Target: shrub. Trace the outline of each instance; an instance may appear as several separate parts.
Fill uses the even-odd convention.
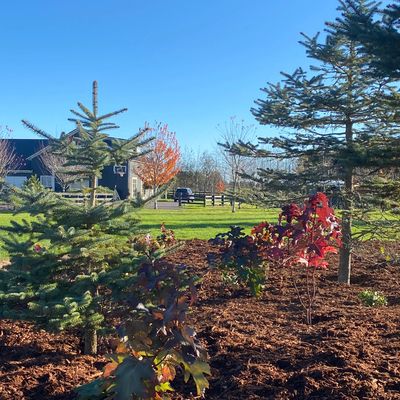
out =
[[[373,307],[386,306],[388,302],[387,303],[387,299],[385,295],[377,291],[374,291],[366,289],[368,290],[364,290],[358,294],[358,298],[361,300],[362,304],[369,307]]]
[[[245,235],[242,228],[236,226],[232,226],[229,232],[218,234],[215,239],[211,240],[211,243],[221,246],[219,257],[214,257],[211,253],[208,258],[210,265],[218,268],[222,271],[225,282],[229,282],[235,284],[242,284],[248,287],[253,295],[257,297],[261,295],[265,284],[267,264],[261,253],[263,243],[259,241],[257,237],[252,235]]]
[[[79,399],[102,399],[106,398],[131,399],[169,399],[168,392],[174,391],[171,384],[180,368],[183,372],[186,383],[192,375],[198,395],[202,395],[208,386],[208,382],[205,376],[210,373],[206,352],[196,338],[196,332],[186,323],[186,313],[189,306],[196,300],[196,291],[192,279],[188,274],[185,266],[173,266],[157,261],[160,249],[175,244],[172,231],[163,226],[161,235],[157,238],[147,235],[133,241],[133,247],[146,256],[136,277],[132,279],[129,286],[125,286],[120,296],[121,307],[125,309],[124,317],[117,328],[120,341],[115,353],[109,356],[109,362],[105,367],[102,377],[77,389]]]
[[[295,204],[290,204],[283,207],[278,219],[278,223],[274,225],[267,222],[263,222],[253,228],[250,235],[245,235],[242,228],[232,227],[230,232],[218,235],[212,242],[220,247],[220,252],[216,257],[211,254],[209,260],[211,265],[216,265],[224,271],[228,271],[237,275],[239,281],[247,284],[253,294],[257,296],[261,294],[268,262],[277,262],[290,269],[293,281],[299,301],[306,311],[307,317],[307,323],[312,324],[312,314],[317,292],[317,271],[328,267],[326,256],[330,253],[336,253],[338,248],[341,244],[341,235],[339,223],[328,203],[328,199],[322,192],[309,197],[302,208]],[[297,276],[300,271],[304,272],[306,281],[305,292],[301,294],[297,281]]]

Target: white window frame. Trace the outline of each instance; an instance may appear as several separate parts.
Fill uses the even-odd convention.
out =
[[[20,188],[22,187],[24,183],[28,180],[28,177],[26,176],[19,176],[7,175],[5,178],[5,182],[12,186],[14,186]]]
[[[40,178],[40,183],[46,188],[52,189],[54,192],[55,188],[55,179],[53,175],[41,175]]]

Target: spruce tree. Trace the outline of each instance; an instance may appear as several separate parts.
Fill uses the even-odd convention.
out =
[[[359,3],[353,0],[346,0],[346,4],[351,12],[346,19],[339,18],[335,26],[340,33],[361,44],[361,51],[370,57],[371,61],[369,71],[371,75],[398,82],[400,77],[400,1],[396,0],[382,9],[380,2],[369,9],[361,7]],[[367,225],[364,230],[368,235],[395,239],[399,237],[399,219],[395,214],[400,207],[399,180],[400,154],[400,139],[398,136],[379,141],[384,156],[377,161],[378,168],[370,169],[366,181],[361,183],[361,189],[368,199],[369,204],[374,205],[385,211],[380,218],[369,218],[369,209],[363,211],[363,222]],[[387,113],[385,119],[385,123],[399,123],[400,118],[399,114],[400,98],[398,83],[386,98]]]
[[[386,166],[384,151],[388,149],[388,143],[397,139],[397,132],[387,107],[387,97],[394,90],[389,86],[390,80],[370,75],[371,57],[363,51],[359,43],[342,34],[344,23],[352,16],[352,10],[346,2],[341,2],[340,6],[341,18],[332,24],[328,24],[325,41],[321,41],[318,35],[311,37],[304,35],[301,44],[305,47],[308,57],[314,60],[308,71],[298,68],[293,74],[283,73],[283,80],[276,84],[270,84],[263,90],[266,94],[266,99],[257,100],[252,112],[260,124],[273,126],[285,130],[289,133],[271,138],[260,138],[258,146],[239,144],[235,149],[259,157],[273,157],[281,159],[302,159],[304,168],[301,173],[269,170],[260,171],[258,182],[268,191],[271,184],[279,186],[282,191],[290,192],[293,186],[298,193],[291,192],[291,196],[299,195],[301,191],[325,182],[344,181],[344,206],[342,221],[343,243],[340,255],[338,282],[350,284],[351,266],[352,222],[354,210],[355,192],[355,181],[361,178],[356,171],[379,166],[382,162]],[[354,2],[358,7],[366,12],[375,9],[376,5],[359,0]],[[272,150],[262,150],[263,145],[272,146]]]
[[[340,20],[341,28],[341,33],[345,34],[352,40],[358,41],[362,44],[364,52],[372,57],[371,67],[373,67],[373,72],[377,75],[399,79],[400,77],[400,1],[396,0],[382,9],[381,10],[380,3],[374,3],[373,6],[368,8],[360,6],[359,1],[349,0],[345,2],[351,13],[345,20]]]
[[[41,136],[47,138],[52,151],[66,157],[66,169],[79,176],[83,175],[90,179],[91,195],[89,204],[76,204],[50,191],[39,187],[33,180],[23,189],[12,188],[12,193],[18,200],[16,213],[28,213],[30,217],[20,223],[13,221],[11,227],[2,227],[11,234],[5,241],[5,246],[10,256],[10,265],[0,271],[0,317],[31,320],[45,328],[61,330],[77,327],[82,333],[85,354],[97,353],[97,331],[111,327],[106,319],[116,293],[135,276],[141,254],[133,251],[130,241],[137,231],[137,219],[128,214],[138,205],[128,200],[115,204],[96,204],[96,193],[97,181],[104,167],[113,164],[119,165],[140,156],[139,148],[143,145],[143,130],[127,140],[121,140],[110,137],[104,132],[118,127],[113,123],[104,121],[126,110],[124,109],[98,116],[96,81],[93,85],[93,107],[91,111],[80,103],[77,104],[82,112],[73,111],[78,129],[74,136],[63,134],[57,139],[24,120],[24,124]],[[67,166],[81,166],[72,169]]]

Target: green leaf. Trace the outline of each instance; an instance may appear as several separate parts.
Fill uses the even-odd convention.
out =
[[[155,387],[157,392],[161,392],[163,393],[168,391],[172,391],[173,393],[174,389],[171,386],[170,382],[163,382],[165,383],[161,383]]]
[[[98,400],[105,399],[106,395],[103,390],[104,388],[105,380],[101,378],[100,378],[89,383],[78,387],[75,390],[78,396],[78,400]]]
[[[199,359],[195,359],[191,362],[186,361],[185,356],[177,351],[173,351],[171,354],[177,363],[181,364],[184,368],[184,379],[186,383],[189,379],[191,374],[196,385],[197,393],[200,396],[204,394],[205,389],[209,388],[209,383],[204,374],[211,375],[210,367],[208,363]]]
[[[198,395],[203,395],[205,390],[205,389],[209,388],[209,383],[205,375],[206,374],[211,375],[210,367],[208,363],[200,360],[197,360],[192,363],[188,363],[184,362],[185,374],[185,381],[188,381],[187,377],[186,372],[191,374],[195,382]]]
[[[155,385],[150,385],[147,383],[156,381],[156,375],[154,369],[153,371],[151,360],[146,359],[140,360],[133,357],[130,357],[125,359],[117,369],[115,373],[116,379],[116,385],[115,390],[116,396],[116,400],[132,400],[132,394],[140,398],[150,398],[153,394],[151,391]]]

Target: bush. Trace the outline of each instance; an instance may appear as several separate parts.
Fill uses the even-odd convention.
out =
[[[79,400],[114,398],[123,399],[170,399],[168,392],[174,391],[171,384],[177,374],[177,369],[182,370],[185,382],[192,376],[195,383],[198,395],[203,395],[209,384],[205,376],[210,373],[206,352],[201,346],[196,337],[196,332],[186,323],[186,313],[190,305],[195,301],[196,293],[192,278],[188,274],[185,266],[172,266],[162,262],[157,262],[159,252],[165,245],[174,246],[174,233],[163,226],[161,235],[155,239],[149,235],[134,240],[133,247],[145,255],[145,259],[136,276],[131,281],[129,286],[125,285],[120,295],[120,308],[124,310],[122,320],[117,329],[120,341],[115,353],[109,356],[109,362],[105,367],[102,377],[77,389]]]
[[[250,235],[245,235],[241,227],[232,227],[229,232],[217,235],[211,242],[219,246],[220,250],[217,256],[210,254],[209,259],[210,265],[219,267],[225,274],[229,272],[231,281],[236,276],[238,281],[247,285],[254,296],[259,296],[262,292],[267,269],[269,262],[277,262],[291,270],[291,274],[299,301],[306,311],[308,324],[312,323],[312,312],[315,302],[317,290],[317,270],[325,269],[328,265],[326,258],[327,254],[337,252],[337,248],[341,245],[341,233],[339,223],[328,203],[328,199],[322,192],[309,197],[302,208],[295,204],[290,204],[283,207],[278,219],[278,223],[274,225],[267,222],[263,222],[253,228]],[[297,275],[304,272],[306,284],[305,291],[301,293],[297,284]]]
[[[229,232],[219,234],[209,242],[220,246],[220,253],[218,257],[214,257],[211,253],[208,258],[210,265],[221,270],[223,274],[224,282],[232,284],[242,284],[248,287],[253,295],[257,297],[261,295],[263,290],[266,279],[266,273],[268,265],[261,253],[263,244],[257,237],[250,235],[245,235],[242,228],[236,226],[232,226]]]
[[[364,306],[372,307],[376,307],[385,306],[388,304],[387,299],[385,295],[377,291],[368,290],[368,289],[359,293],[358,296]]]

